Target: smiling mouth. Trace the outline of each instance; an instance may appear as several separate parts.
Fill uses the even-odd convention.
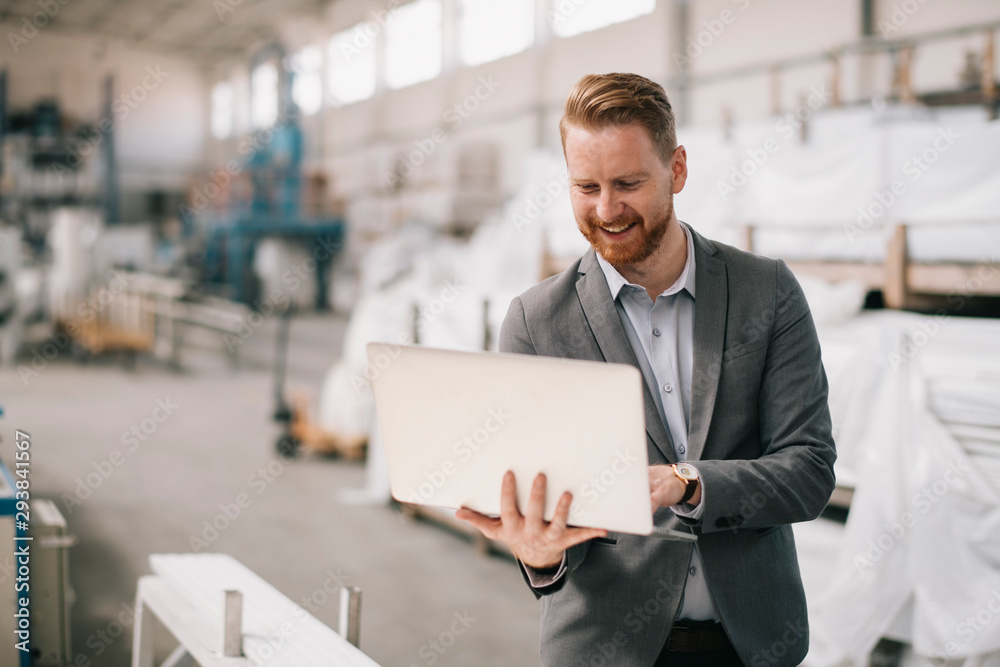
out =
[[[616,227],[601,227],[601,229],[610,234],[616,235],[621,234],[625,232],[635,226],[639,222],[633,222],[627,225]]]

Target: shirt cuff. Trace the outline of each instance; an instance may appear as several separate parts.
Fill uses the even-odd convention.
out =
[[[688,503],[671,506],[670,509],[677,515],[684,518],[694,520],[700,520],[704,514],[704,510],[706,497],[704,484],[699,480],[701,488],[701,496],[699,504],[695,507]]]
[[[564,553],[561,563],[555,573],[540,573],[530,566],[522,562],[521,563],[527,576],[529,583],[532,588],[543,588],[554,583],[564,576],[567,570],[567,555]]]

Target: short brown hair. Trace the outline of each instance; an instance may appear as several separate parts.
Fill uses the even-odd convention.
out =
[[[559,125],[564,154],[566,133],[569,125],[575,125],[591,130],[612,126],[623,126],[638,123],[646,129],[664,164],[668,164],[677,146],[675,120],[670,103],[662,86],[637,74],[625,73],[599,74],[586,75],[578,81],[568,95],[563,115]]]

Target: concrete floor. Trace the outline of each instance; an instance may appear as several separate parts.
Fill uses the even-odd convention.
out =
[[[454,665],[538,665],[538,606],[509,559],[478,556],[470,543],[436,527],[406,519],[388,507],[343,506],[336,499],[338,489],[362,486],[364,466],[311,456],[289,462],[277,459],[272,446],[280,430],[273,420],[272,360],[276,321],[266,321],[242,347],[243,368],[230,371],[218,339],[205,340],[212,348],[185,352],[185,371],[175,372],[158,363],[140,360],[131,371],[112,358],[83,364],[59,357],[24,383],[16,367],[0,369],[4,435],[16,428],[30,433],[33,445],[32,489],[35,496],[55,499],[80,543],[70,551],[71,579],[77,598],[72,610],[73,659],[104,667],[128,666],[131,652],[131,630],[116,619],[132,604],[138,576],[149,573],[149,554],[192,551],[192,536],[206,539],[205,526],[242,492],[253,500],[216,538],[208,532],[209,550],[232,555],[297,603],[312,597],[318,619],[336,628],[338,603],[320,593],[331,573],[363,589],[361,648],[381,665]],[[337,317],[309,316],[293,323],[289,381],[317,393],[323,374],[337,356],[345,322]],[[125,433],[152,417],[158,401],[177,406],[132,453]],[[442,656],[430,651],[427,644],[449,629],[456,613],[476,619]],[[79,503],[71,501],[82,480],[99,468],[108,473],[108,455],[117,448],[125,453],[121,462]],[[172,645],[166,636],[158,644],[158,653],[167,653]],[[10,464],[9,448],[3,447],[0,454]],[[28,344],[26,365],[36,344]]]

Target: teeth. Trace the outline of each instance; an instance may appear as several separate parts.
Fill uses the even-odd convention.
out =
[[[631,227],[635,223],[615,228],[605,227],[606,231],[613,233],[618,233],[623,231]]]

